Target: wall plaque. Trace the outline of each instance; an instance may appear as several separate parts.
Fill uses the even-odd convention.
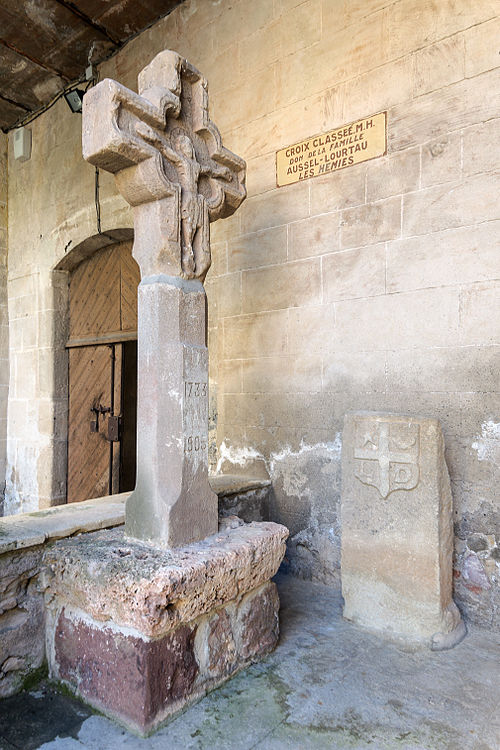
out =
[[[386,124],[387,112],[382,112],[315,136],[276,152],[276,170],[277,186],[283,186],[325,174],[384,155],[387,151]]]

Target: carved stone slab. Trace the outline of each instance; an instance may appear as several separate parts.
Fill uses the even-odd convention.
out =
[[[345,618],[364,626],[412,643],[424,643],[434,649],[449,648],[462,639],[466,632],[459,612],[452,599],[452,556],[453,550],[452,499],[448,474],[444,456],[444,442],[439,420],[398,415],[359,412],[346,415],[343,436],[342,459],[342,548],[341,571]]]
[[[383,421],[374,423],[372,419],[359,419],[356,424],[356,431],[354,452],[355,468],[355,475],[362,483],[376,487],[382,498],[387,498],[390,493],[396,490],[411,490],[417,486],[419,479],[419,451],[420,429],[419,425],[406,422],[393,422]]]

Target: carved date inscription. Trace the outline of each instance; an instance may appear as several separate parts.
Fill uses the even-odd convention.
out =
[[[185,381],[184,386],[185,397],[204,397],[208,395],[207,382],[199,382]]]
[[[187,453],[197,452],[201,450],[205,450],[207,446],[206,439],[202,436],[197,435],[193,436],[192,435],[184,438],[184,452]]]

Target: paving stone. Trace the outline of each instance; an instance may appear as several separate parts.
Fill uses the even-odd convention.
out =
[[[68,739],[63,728],[70,699],[62,696],[58,711],[48,711],[48,692],[40,702],[46,706],[35,729],[29,721],[27,693],[0,703],[0,738],[12,721],[17,727],[16,749],[33,750],[138,750],[261,750],[345,748],[352,750],[393,750],[397,748],[412,750],[496,750],[500,745],[500,723],[497,718],[500,687],[498,636],[471,625],[467,638],[453,650],[438,653],[428,650],[411,653],[378,636],[343,620],[340,592],[325,586],[285,576],[277,577],[281,603],[281,633],[278,648],[263,661],[244,670],[147,739],[138,738],[102,716],[88,716]],[[12,750],[0,743],[1,750]]]

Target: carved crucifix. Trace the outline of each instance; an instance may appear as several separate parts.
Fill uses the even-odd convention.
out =
[[[197,278],[203,281],[210,265],[209,222],[231,215],[245,198],[245,161],[223,147],[219,131],[209,117],[207,82],[195,68],[174,51],[163,51],[139,75],[139,95],[110,79],[104,80],[85,94],[83,110],[83,156],[92,164],[115,174],[118,189],[134,210],[134,254],[141,268],[142,277],[162,273],[189,279]]]
[[[245,161],[223,147],[219,131],[209,117],[207,83],[200,73],[176,52],[164,50],[139,75],[139,95],[110,79],[103,80],[85,95],[83,106],[83,156],[90,163],[115,174],[116,187],[134,210],[134,237],[133,254],[142,269],[138,295],[138,349],[137,484],[126,506],[126,534],[162,546],[180,546],[217,532],[217,500],[208,483],[208,359],[205,337],[205,294],[202,284],[211,263],[209,222],[232,215],[245,197]]]

